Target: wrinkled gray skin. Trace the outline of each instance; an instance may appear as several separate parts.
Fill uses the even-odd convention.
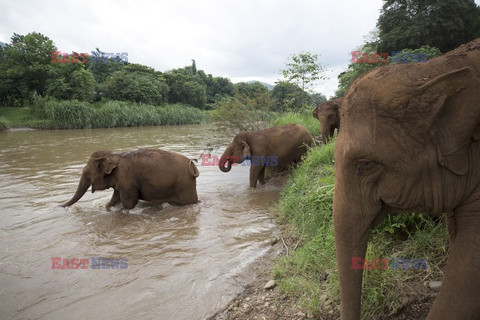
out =
[[[341,121],[342,127],[337,138],[335,149],[334,229],[341,298],[341,320],[360,320],[360,308],[363,270],[352,270],[352,257],[365,257],[370,228],[377,224],[388,214],[411,212],[427,212],[437,215],[447,212],[447,226],[451,242],[443,285],[428,315],[428,320],[480,320],[480,38],[428,62],[386,66],[373,70],[353,83],[346,95],[341,110]]]
[[[329,139],[333,137],[335,129],[340,129],[340,119],[339,110],[343,102],[343,98],[338,98],[323,103],[318,106],[313,110],[312,114],[314,118],[318,119],[320,123],[321,137],[322,143],[326,143]]]
[[[313,142],[313,138],[307,129],[301,125],[297,124],[277,126],[263,130],[252,132],[242,132],[236,135],[233,141],[228,145],[219,162],[219,167],[222,172],[229,172],[233,163],[240,163],[252,157],[265,157],[278,156],[278,167],[285,167],[300,160],[307,150],[307,146],[311,146]],[[265,170],[265,166],[252,166],[250,168],[250,187],[256,188],[258,180],[261,184],[265,184],[265,180],[264,176]]]
[[[114,189],[114,193],[106,208],[108,208],[120,202],[124,208],[129,209],[135,207],[139,199],[159,204],[166,203],[174,205],[185,205],[197,203],[198,199],[196,189],[196,179],[199,175],[198,170],[193,162],[184,156],[176,153],[160,150],[141,149],[136,151],[123,153],[115,153],[101,150],[94,153],[83,170],[77,190],[73,198],[62,206],[66,207],[73,205],[84,195],[88,188],[92,185],[92,193],[97,190]]]

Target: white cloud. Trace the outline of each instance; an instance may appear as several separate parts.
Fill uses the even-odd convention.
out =
[[[337,87],[337,75],[347,67],[350,58],[348,52],[363,43],[363,37],[374,29],[382,4],[382,0],[356,1],[343,0],[333,1],[303,0],[252,0],[234,1],[230,0],[126,1],[54,1],[50,0],[40,1],[3,0],[0,4],[0,41],[9,42],[13,33],[24,34],[34,31],[40,32],[53,40],[62,52],[89,52],[97,47],[106,52],[128,52],[128,61],[144,64],[162,71],[189,65],[194,58],[199,68],[214,75],[229,77],[232,81],[259,80],[272,83],[280,78],[279,70],[283,68],[290,54],[302,51],[309,51],[320,55],[320,62],[330,70],[327,74],[331,79],[320,84],[318,90],[330,97]]]

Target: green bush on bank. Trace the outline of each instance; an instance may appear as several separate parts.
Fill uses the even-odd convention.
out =
[[[9,128],[9,124],[7,120],[4,118],[0,117],[0,131],[5,130],[7,130]]]
[[[320,132],[320,125],[318,119],[314,118],[310,112],[306,113],[288,112],[280,115],[271,122],[273,126],[289,124],[295,124],[299,123],[306,127],[309,132],[314,136],[318,136]]]
[[[53,99],[37,98],[31,108],[31,113],[36,117],[48,120],[51,128],[103,128],[120,127],[143,126],[166,125],[193,124],[203,122],[205,117],[204,112],[196,108],[179,104],[174,104],[161,106],[157,106],[118,101],[107,101],[93,104],[88,102],[75,100],[61,101]]]

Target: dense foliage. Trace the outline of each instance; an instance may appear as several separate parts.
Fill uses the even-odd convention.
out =
[[[480,7],[472,0],[385,0],[377,25],[380,31],[380,39],[378,46],[379,52],[386,52],[397,51],[403,48],[418,48],[425,45],[438,48],[443,54],[453,49],[480,36]]]
[[[227,78],[211,76],[198,68],[194,59],[189,66],[161,72],[147,66],[128,62],[127,53],[122,53],[121,57],[113,57],[97,48],[88,56],[74,52],[70,54],[59,52],[53,41],[39,33],[33,32],[25,36],[14,34],[11,42],[4,47],[0,47],[0,107],[32,107],[31,117],[39,117],[36,122],[29,118],[20,124],[46,128],[52,127],[79,128],[143,125],[173,123],[184,123],[182,116],[183,112],[194,115],[191,119],[195,124],[200,117],[184,106],[189,106],[198,109],[215,109],[211,118],[237,130],[252,130],[258,128],[258,123],[269,120],[272,111],[297,111],[303,108],[312,109],[314,105],[326,100],[325,96],[306,92],[300,88],[299,84],[280,82],[272,90],[260,82],[245,82],[234,84]],[[301,86],[306,86],[313,78],[318,77],[315,70],[307,70],[311,73],[308,79],[302,74],[297,75],[302,69],[289,72],[291,77],[296,79],[303,78]],[[174,119],[165,120],[160,111],[177,104],[183,106],[174,108],[181,115]],[[299,57],[317,57],[308,53],[302,53]],[[14,116],[10,111],[7,116]],[[39,104],[47,106],[39,108]]]

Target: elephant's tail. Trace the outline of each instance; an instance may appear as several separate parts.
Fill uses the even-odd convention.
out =
[[[195,164],[192,159],[191,161],[190,159],[189,164],[189,172],[194,178],[198,177],[200,173]]]

